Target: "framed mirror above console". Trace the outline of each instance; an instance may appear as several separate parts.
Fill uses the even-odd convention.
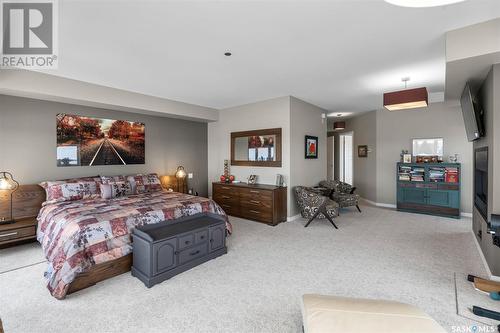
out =
[[[282,166],[282,128],[273,128],[271,129],[266,129],[236,132],[231,132],[231,165],[240,166],[280,167]]]

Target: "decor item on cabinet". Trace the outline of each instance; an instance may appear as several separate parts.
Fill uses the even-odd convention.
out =
[[[247,183],[253,185],[257,183],[257,175],[250,175],[247,180],[249,182]]]
[[[455,155],[450,155],[449,158],[449,162],[452,163],[457,163],[459,158],[459,155],[457,154],[453,154]]]
[[[57,114],[57,166],[61,167],[74,166],[117,165],[145,164],[145,124],[139,122],[94,118],[75,115],[61,114]]]
[[[231,165],[244,166],[278,167],[281,167],[282,163],[282,153],[281,149],[282,143],[282,128],[273,128],[271,129],[266,129],[231,133]]]
[[[277,174],[276,181],[276,186],[281,187],[285,186],[284,180],[284,176],[280,174]]]
[[[411,163],[412,161],[412,155],[410,154],[404,154],[403,157],[403,161],[401,162],[406,163]]]
[[[438,156],[416,156],[415,160],[417,164],[418,163],[440,163],[441,161]]]
[[[336,121],[338,122],[334,122],[333,127],[334,132],[336,130],[344,130],[346,128],[346,124],[345,121]]]
[[[308,159],[317,159],[318,157],[318,137],[314,136],[310,136],[306,135],[305,138],[305,158]]]
[[[212,191],[213,195],[213,200],[222,207],[226,214],[265,223],[271,225],[275,225],[281,222],[285,222],[287,218],[287,188],[261,184],[252,185],[244,183],[232,184],[214,182]]]
[[[401,79],[405,85],[405,90],[397,91],[388,93],[384,93],[383,98],[383,104],[386,109],[390,111],[405,110],[409,109],[427,107],[428,105],[428,93],[426,88],[424,87],[413,89],[407,89],[407,84],[410,79],[409,77],[405,77]]]
[[[358,157],[363,157],[363,158],[368,156],[368,146],[366,145],[358,145]]]
[[[411,164],[407,164],[397,163],[397,209],[401,211],[416,212],[420,213],[460,218],[460,173],[461,167],[459,163],[428,163],[424,165],[415,163]]]
[[[226,179],[229,179],[230,173],[229,161],[228,160],[224,160],[224,170],[223,174]]]
[[[403,162],[404,160],[404,156],[405,154],[409,154],[409,152],[410,151],[406,150],[403,149],[400,154],[400,162]]]
[[[15,180],[10,172],[3,171],[5,172],[0,172],[0,191],[9,191],[8,197],[9,197],[9,217],[0,217],[0,224],[7,224],[14,223],[13,212],[13,193],[19,188],[19,183]]]

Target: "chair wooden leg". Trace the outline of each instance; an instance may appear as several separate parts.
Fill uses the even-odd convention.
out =
[[[309,224],[319,215],[320,211],[320,209],[318,209],[315,214],[311,217],[304,227],[308,227]]]
[[[329,215],[325,213],[325,216],[329,221],[335,228],[335,229],[339,229],[338,228],[335,223],[334,223],[332,219]]]
[[[357,204],[356,206],[357,210],[361,213],[363,211],[361,211],[359,206]]]

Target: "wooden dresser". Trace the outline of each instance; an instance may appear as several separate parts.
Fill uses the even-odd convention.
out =
[[[286,221],[287,215],[287,188],[261,184],[251,185],[244,183],[229,183],[214,182],[212,194],[214,201],[218,203],[224,210],[229,215],[243,218],[273,225]]]

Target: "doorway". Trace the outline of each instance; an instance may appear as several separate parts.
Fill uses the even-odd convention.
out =
[[[353,132],[339,134],[339,180],[352,185],[353,183]]]
[[[334,170],[335,172],[334,166],[335,158],[334,160],[335,142],[335,138],[332,134],[332,136],[328,136],[327,141],[327,180],[333,180],[334,178]]]

